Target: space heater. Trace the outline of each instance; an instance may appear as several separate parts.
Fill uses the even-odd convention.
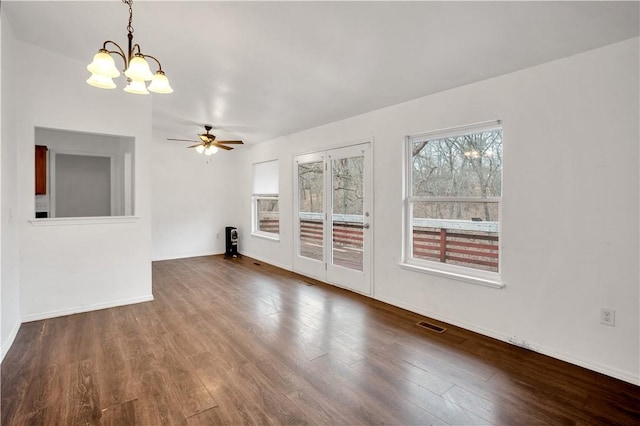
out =
[[[226,238],[225,237],[226,242],[225,257],[238,257],[239,253],[238,252],[238,233],[237,228],[229,226],[224,229],[226,230],[225,234]]]

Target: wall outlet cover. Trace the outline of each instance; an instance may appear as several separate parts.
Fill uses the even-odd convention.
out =
[[[606,325],[611,326],[615,326],[615,309],[609,308],[601,308],[600,323]]]

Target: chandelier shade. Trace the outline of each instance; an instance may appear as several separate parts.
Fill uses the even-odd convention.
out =
[[[168,79],[165,75],[163,71],[157,71],[153,77],[151,83],[148,87],[148,90],[155,93],[165,94],[166,93],[172,93],[173,91],[169,83]]]
[[[131,80],[127,86],[124,89],[125,92],[136,94],[149,94],[145,85],[144,81],[132,80]]]
[[[95,54],[92,62],[87,66],[87,70],[92,74],[90,78],[86,80],[89,85],[105,89],[112,89],[116,87],[112,79],[120,76],[120,72],[116,67],[113,55],[120,56],[124,63],[124,74],[127,78],[127,84],[123,91],[136,94],[147,94],[151,91],[160,94],[172,93],[173,91],[158,59],[153,56],[142,53],[139,45],[133,43],[132,11],[133,0],[122,0],[123,3],[129,6],[129,22],[127,28],[128,47],[126,51],[116,43],[110,40],[105,41],[102,48]],[[148,59],[154,60],[158,67],[155,73],[151,72]],[[106,46],[113,46],[114,50],[109,50]],[[146,81],[151,81],[147,90]]]
[[[120,72],[116,68],[114,59],[109,55],[108,50],[100,49],[98,53],[94,57],[92,63],[87,66],[87,70],[93,74],[97,74],[103,76],[111,78],[115,78],[120,76]]]
[[[147,81],[152,80],[153,76],[148,63],[141,54],[135,54],[135,56],[130,60],[128,69],[124,73],[127,77],[134,81]]]
[[[113,81],[111,77],[106,76],[99,74],[93,73],[87,81],[88,84],[95,87],[106,89],[113,89],[117,87]]]

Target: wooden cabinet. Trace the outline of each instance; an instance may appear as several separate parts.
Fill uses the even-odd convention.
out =
[[[46,146],[36,145],[35,148],[35,195],[42,195],[46,194],[47,182],[47,153],[48,149]]]

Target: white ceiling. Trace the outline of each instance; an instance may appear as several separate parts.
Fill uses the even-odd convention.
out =
[[[133,6],[134,41],[140,44],[143,52],[158,57],[175,91],[172,95],[153,95],[153,126],[173,137],[192,138],[204,123],[214,124],[218,137],[239,137],[250,143],[258,142],[549,61],[639,35],[639,2],[235,2],[199,2],[136,1]],[[107,38],[125,46],[128,8],[119,1],[53,2],[2,1],[2,7],[16,38],[88,63]],[[122,76],[115,82],[123,88]]]

